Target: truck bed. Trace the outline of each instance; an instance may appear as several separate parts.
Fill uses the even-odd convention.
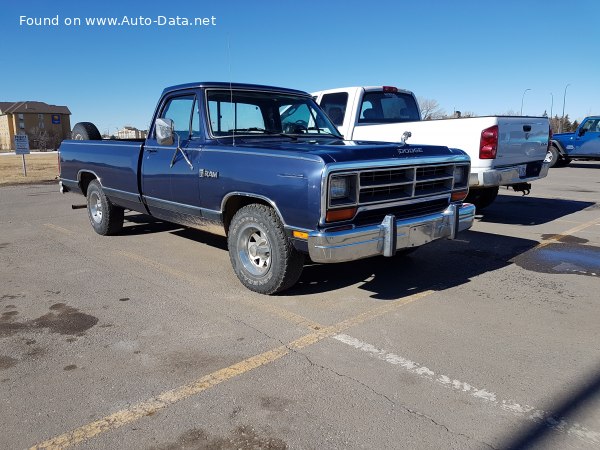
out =
[[[81,177],[80,169],[84,166],[86,172],[95,174],[110,197],[115,198],[117,203],[121,206],[129,208],[140,205],[138,179],[140,156],[144,140],[106,140],[90,141],[68,140],[62,142],[59,153],[61,172],[61,178],[64,186],[69,190],[80,191],[79,184]]]

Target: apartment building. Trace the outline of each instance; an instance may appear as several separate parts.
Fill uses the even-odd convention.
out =
[[[31,149],[56,149],[63,139],[69,139],[71,131],[70,122],[70,110],[65,106],[58,106],[36,101],[23,101],[19,102],[0,102],[0,150],[14,149],[14,134],[28,134]]]

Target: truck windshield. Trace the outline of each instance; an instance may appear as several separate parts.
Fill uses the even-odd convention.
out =
[[[298,137],[304,136],[309,137],[328,136],[341,137],[338,131],[321,109],[317,106],[313,99],[309,97],[265,91],[255,91],[211,89],[207,89],[206,94],[208,115],[212,136],[221,137],[236,135],[252,136],[261,135],[282,135]]]
[[[407,93],[395,92],[365,92],[360,109],[360,114],[358,120],[359,123],[394,123],[420,120],[418,107],[413,96]]]

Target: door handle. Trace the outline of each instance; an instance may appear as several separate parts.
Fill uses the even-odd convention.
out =
[[[146,152],[151,153],[156,153],[158,150],[159,149],[151,148],[146,148]]]

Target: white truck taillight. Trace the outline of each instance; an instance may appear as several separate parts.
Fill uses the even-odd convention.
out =
[[[495,159],[497,154],[498,142],[498,127],[499,126],[495,125],[483,130],[481,133],[480,143],[479,154],[480,159]]]

